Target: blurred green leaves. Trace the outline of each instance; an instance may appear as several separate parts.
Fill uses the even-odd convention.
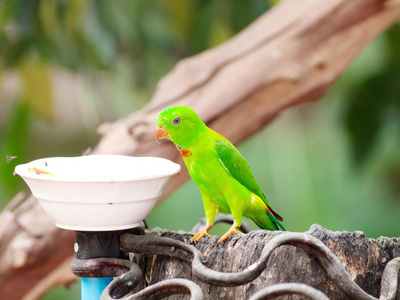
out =
[[[138,64],[146,64],[143,58],[155,51],[159,53],[169,53],[171,58],[177,59],[197,53],[225,40],[245,27],[269,8],[268,1],[252,1],[248,3],[241,1],[159,1],[133,1],[117,0],[113,1],[75,0],[69,1],[37,0],[26,2],[22,0],[0,2],[0,25],[4,30],[0,32],[0,60],[3,66],[12,67],[34,52],[44,60],[75,70],[85,67],[90,68],[112,68],[114,59],[122,54]],[[222,27],[227,34],[218,34],[215,38],[215,29]]]
[[[6,30],[2,31],[0,38],[2,45],[0,54],[2,65],[9,68],[13,67],[26,58],[33,54],[39,56],[42,60],[58,64],[76,71],[82,67],[106,68],[114,54],[112,40],[107,41],[107,34],[103,32],[98,19],[93,12],[95,3],[91,1],[82,1],[78,0],[66,1],[19,1],[2,1],[0,9],[8,13],[3,13],[1,22]],[[101,39],[106,42],[99,42]]]
[[[369,58],[380,60],[381,66],[378,70],[369,74],[364,80],[354,80],[354,84],[349,87],[348,96],[348,101],[344,103],[344,116],[345,126],[348,132],[353,152],[353,157],[356,164],[361,165],[368,157],[372,150],[373,151],[378,140],[383,127],[393,124],[398,128],[398,135],[392,138],[400,139],[400,61],[399,57],[400,49],[400,24],[397,24],[387,31],[384,37],[384,42],[386,47],[385,52],[378,53],[376,57]]]
[[[25,156],[29,150],[29,141],[27,138],[29,135],[30,114],[24,101],[18,99],[21,101],[14,101],[5,119],[0,119],[0,175],[1,181],[0,185],[3,199],[8,200],[15,196],[17,189],[21,187],[21,183],[17,178],[12,176],[16,164],[21,162],[20,158]],[[7,161],[7,156],[16,156],[16,158],[10,161]]]
[[[50,73],[48,67],[44,62],[37,59],[30,59],[28,58],[20,63],[19,67],[19,71],[22,81],[22,96],[26,103],[28,109],[33,113],[44,119],[49,120],[53,117],[52,105],[51,82]]]

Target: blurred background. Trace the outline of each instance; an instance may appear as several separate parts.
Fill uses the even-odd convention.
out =
[[[51,0],[31,1],[0,1],[0,178],[0,210],[21,190],[27,190],[21,179],[12,176],[15,165],[39,158],[53,156],[77,156],[98,143],[97,127],[107,121],[112,122],[143,107],[151,98],[157,83],[182,58],[193,55],[226,41],[264,13],[278,1],[227,1],[173,0],[165,1],[87,0],[55,1]],[[266,127],[238,146],[267,197],[276,211],[284,217],[286,229],[293,231],[306,231],[314,222],[334,231],[364,231],[368,237],[375,238],[381,235],[392,237],[400,235],[399,217],[400,211],[400,24],[398,23],[368,46],[351,65],[324,98],[316,102],[289,109],[282,113]],[[147,220],[150,226],[189,231],[204,214],[200,193],[194,182],[190,181],[152,211]],[[75,283],[71,292],[65,295],[63,287],[48,293],[45,299],[70,299],[79,294],[79,286]],[[219,234],[228,228],[218,224],[210,233]],[[8,163],[7,156],[18,156]]]

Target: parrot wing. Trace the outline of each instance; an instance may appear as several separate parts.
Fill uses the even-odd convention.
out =
[[[272,215],[276,217],[279,221],[283,221],[282,217],[277,213],[273,211],[269,203],[258,184],[253,175],[247,162],[241,155],[237,149],[228,141],[224,140],[215,140],[215,149],[219,160],[227,172],[240,183],[244,186],[249,190],[261,198],[271,211]]]

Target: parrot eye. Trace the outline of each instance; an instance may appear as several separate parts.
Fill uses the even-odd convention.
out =
[[[178,125],[181,121],[182,120],[178,117],[177,117],[175,118],[174,118],[172,122],[174,126],[175,125]]]

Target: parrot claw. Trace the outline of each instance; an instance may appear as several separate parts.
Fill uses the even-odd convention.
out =
[[[211,237],[213,235],[208,234],[207,231],[209,228],[207,227],[202,228],[196,235],[195,235],[190,239],[190,243],[196,243],[202,238],[205,236]]]
[[[220,244],[226,239],[230,236],[236,234],[241,234],[243,233],[237,230],[230,230],[224,234],[220,239],[218,243]]]
[[[230,236],[236,234],[242,234],[242,232],[235,229],[237,228],[236,221],[229,230],[220,238],[219,243],[220,244],[226,239]]]

